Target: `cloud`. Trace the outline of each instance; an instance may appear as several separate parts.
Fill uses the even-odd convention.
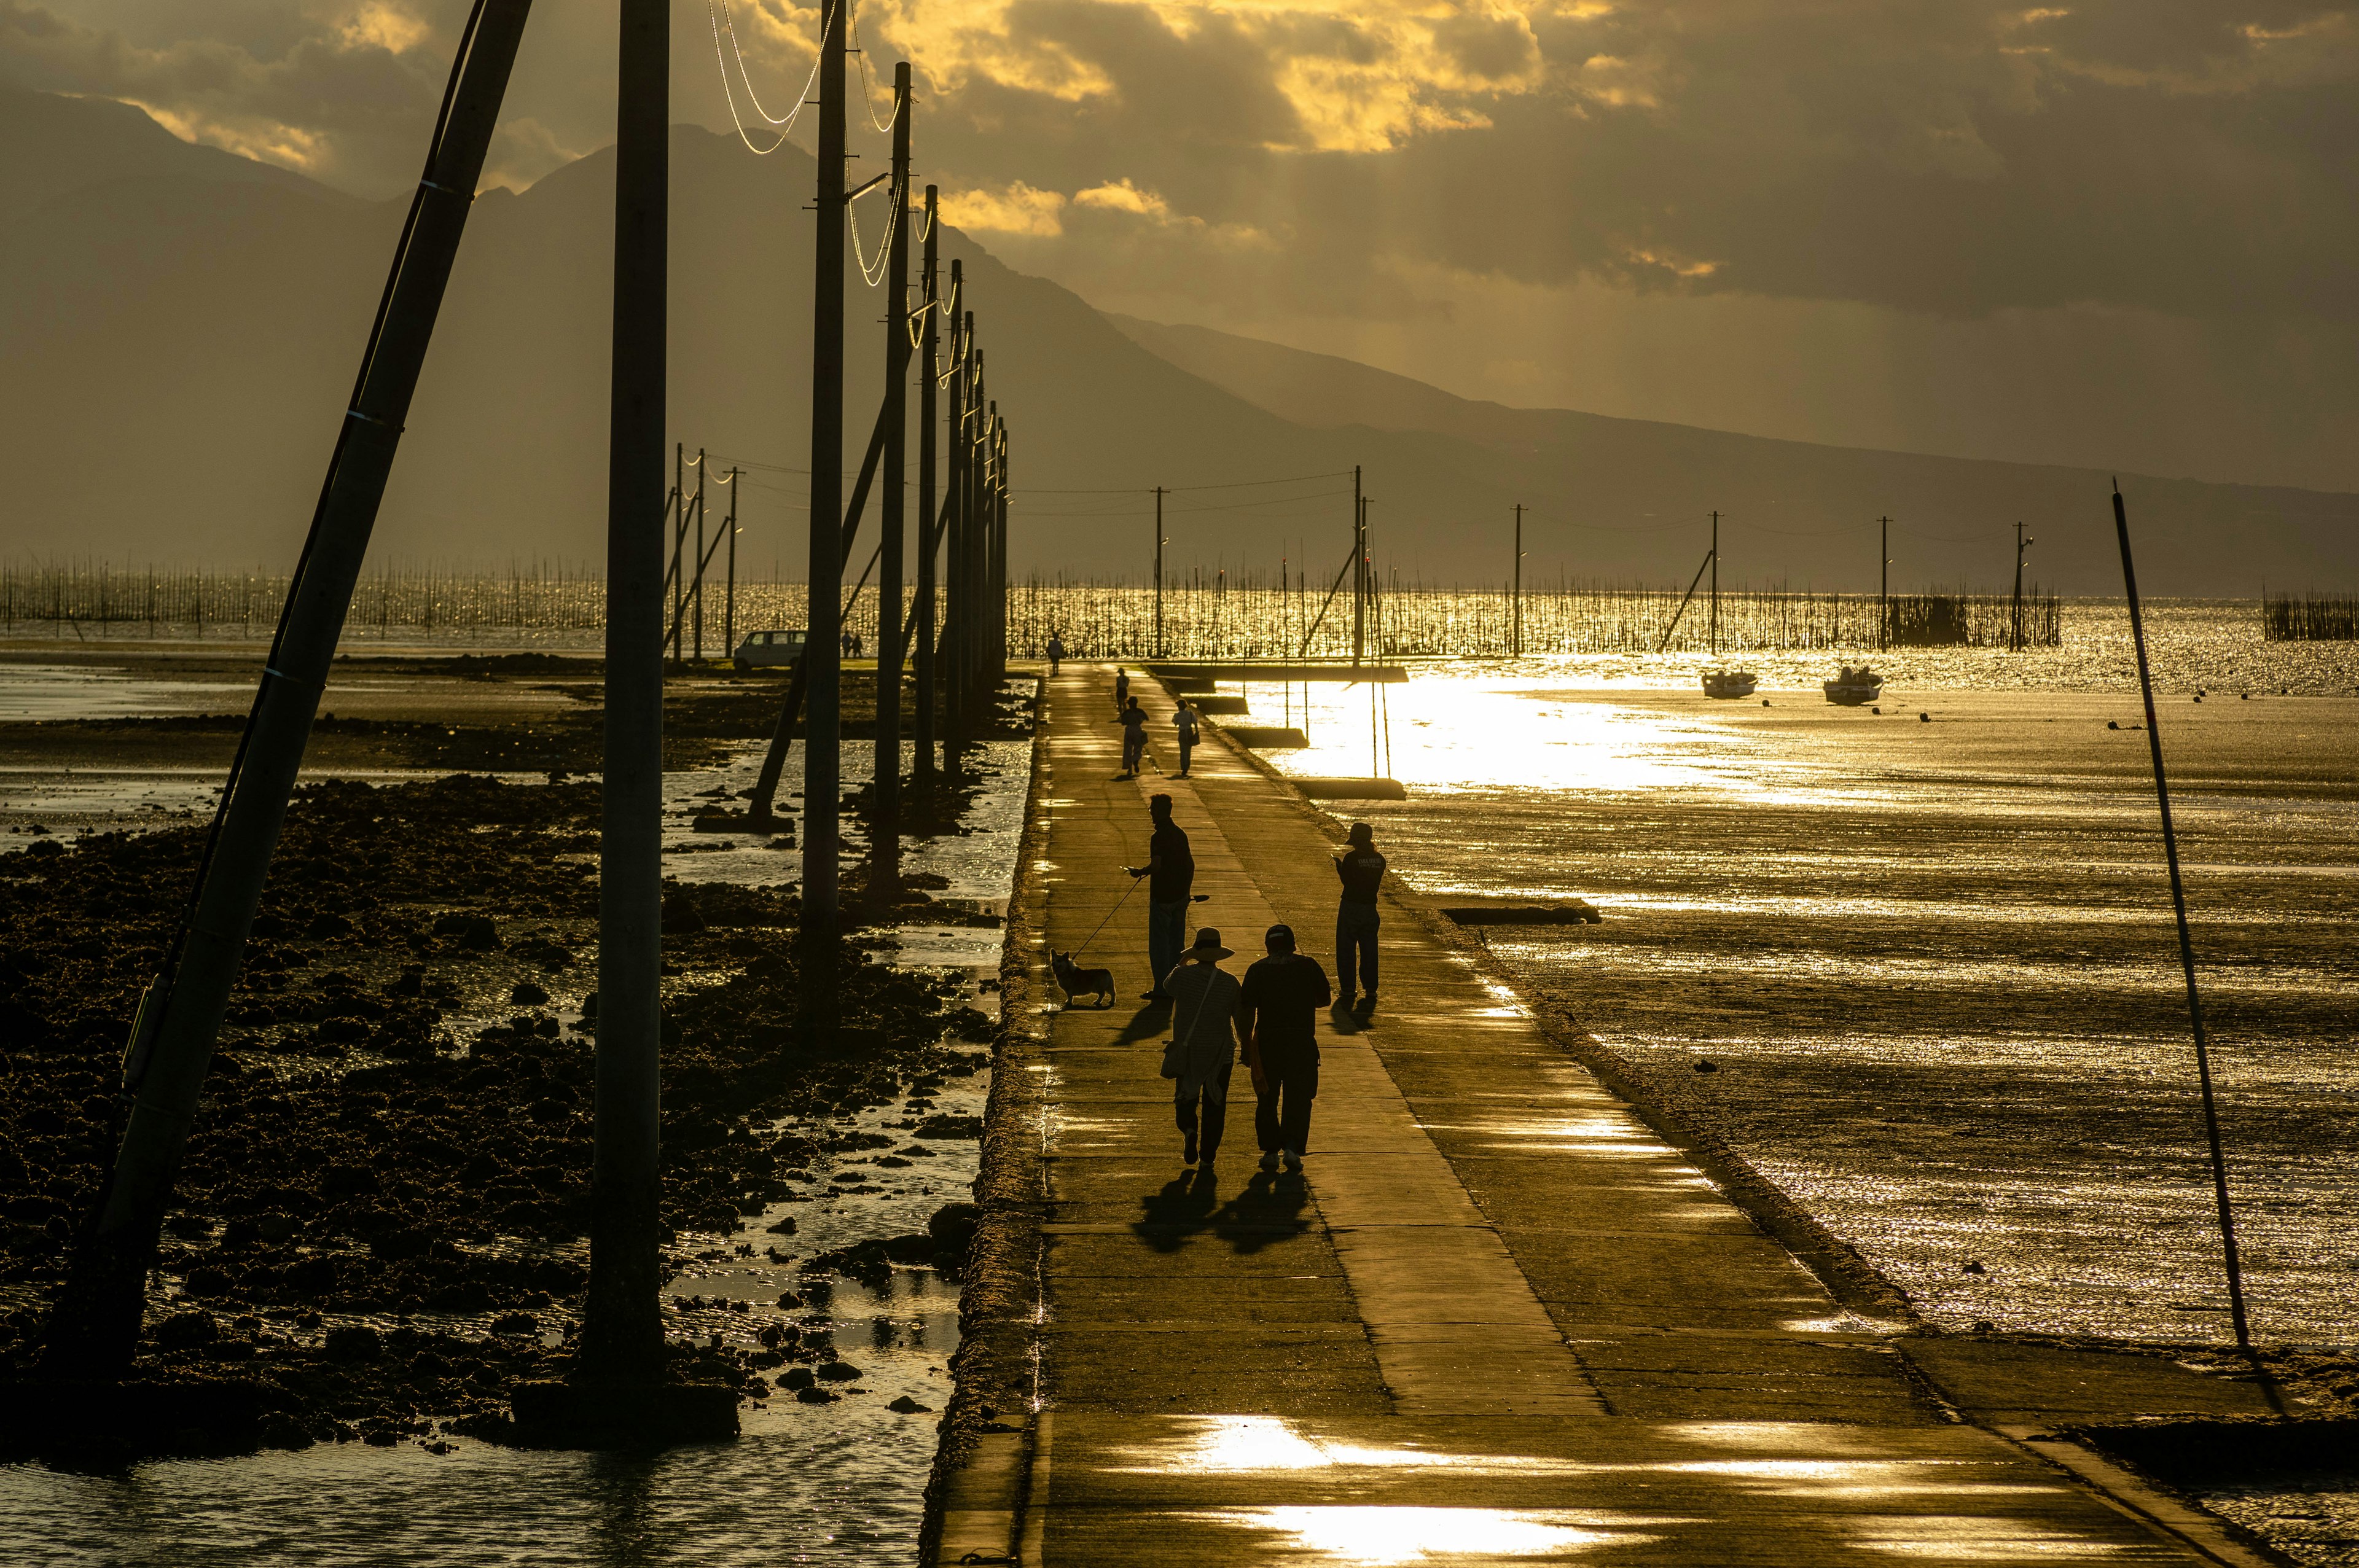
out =
[[[996,189],[973,189],[944,190],[940,204],[942,220],[956,228],[989,233],[1052,238],[1063,232],[1061,215],[1068,199],[1057,191],[1040,189],[1018,181]]]

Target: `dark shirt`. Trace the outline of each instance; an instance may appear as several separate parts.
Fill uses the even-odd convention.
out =
[[[1117,720],[1126,730],[1125,741],[1144,740],[1147,717],[1144,709],[1126,708],[1120,711]]]
[[[1296,953],[1266,957],[1249,967],[1243,980],[1243,1010],[1247,1026],[1258,1031],[1259,1046],[1267,1051],[1316,1050],[1315,1025],[1317,1011],[1332,1003],[1332,994],[1328,976],[1314,958]]]
[[[1196,855],[1188,847],[1188,836],[1176,822],[1166,822],[1155,829],[1155,836],[1147,841],[1147,855],[1156,867],[1147,881],[1147,896],[1158,903],[1186,903],[1189,890],[1196,884]]]
[[[1387,862],[1380,853],[1370,849],[1349,849],[1335,861],[1343,885],[1342,903],[1373,905],[1375,902]]]

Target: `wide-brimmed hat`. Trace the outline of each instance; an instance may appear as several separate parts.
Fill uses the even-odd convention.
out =
[[[1216,928],[1203,927],[1197,932],[1194,944],[1185,956],[1201,962],[1211,962],[1234,956],[1233,950],[1222,945],[1220,934]]]

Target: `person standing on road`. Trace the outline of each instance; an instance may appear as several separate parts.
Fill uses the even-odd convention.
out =
[[[1180,961],[1186,913],[1190,903],[1194,866],[1188,835],[1172,819],[1172,801],[1169,794],[1153,795],[1149,804],[1152,830],[1147,865],[1124,868],[1133,878],[1149,877],[1148,940],[1152,989],[1140,999],[1153,1003],[1170,1000],[1164,981]]]
[[[1068,654],[1060,634],[1052,632],[1047,644],[1046,652],[1050,665],[1049,674],[1054,677],[1059,672],[1061,662]]]
[[[1114,684],[1114,706],[1118,713],[1125,708],[1129,700],[1130,678],[1126,670],[1118,668]]]
[[[1115,721],[1124,728],[1122,779],[1136,778],[1147,746],[1147,714],[1134,697],[1119,712]]]
[[[1198,716],[1184,697],[1179,700],[1179,706],[1173,716],[1173,722],[1177,731],[1180,760],[1179,778],[1190,777],[1190,757],[1200,740],[1200,723]]]
[[[1347,849],[1333,861],[1343,885],[1336,921],[1337,992],[1342,1002],[1363,1018],[1373,1012],[1377,1001],[1379,914],[1376,899],[1388,861],[1373,846],[1371,826],[1362,821],[1350,827]],[[1364,994],[1354,1003],[1355,982],[1364,986]]]
[[[1232,954],[1213,927],[1198,930],[1193,946],[1166,978],[1161,988],[1173,998],[1173,1052],[1165,1070],[1177,1066],[1174,1083],[1176,1121],[1183,1136],[1183,1163],[1211,1170],[1223,1134],[1229,1082],[1239,1054],[1235,1024],[1243,990],[1237,979],[1217,966]]]
[[[1317,1093],[1320,1055],[1315,1033],[1317,1013],[1332,1000],[1328,978],[1313,959],[1298,952],[1292,928],[1282,924],[1271,926],[1266,935],[1266,957],[1249,967],[1243,982],[1240,1022],[1245,1036],[1245,1051],[1256,1095],[1256,1130],[1262,1152],[1260,1170],[1300,1172],[1307,1149],[1312,1105]]]

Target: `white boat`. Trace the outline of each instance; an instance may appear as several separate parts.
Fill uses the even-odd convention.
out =
[[[1701,677],[1702,689],[1708,697],[1715,698],[1739,698],[1751,696],[1756,688],[1756,678],[1754,673],[1746,670],[1724,668],[1704,672]]]

